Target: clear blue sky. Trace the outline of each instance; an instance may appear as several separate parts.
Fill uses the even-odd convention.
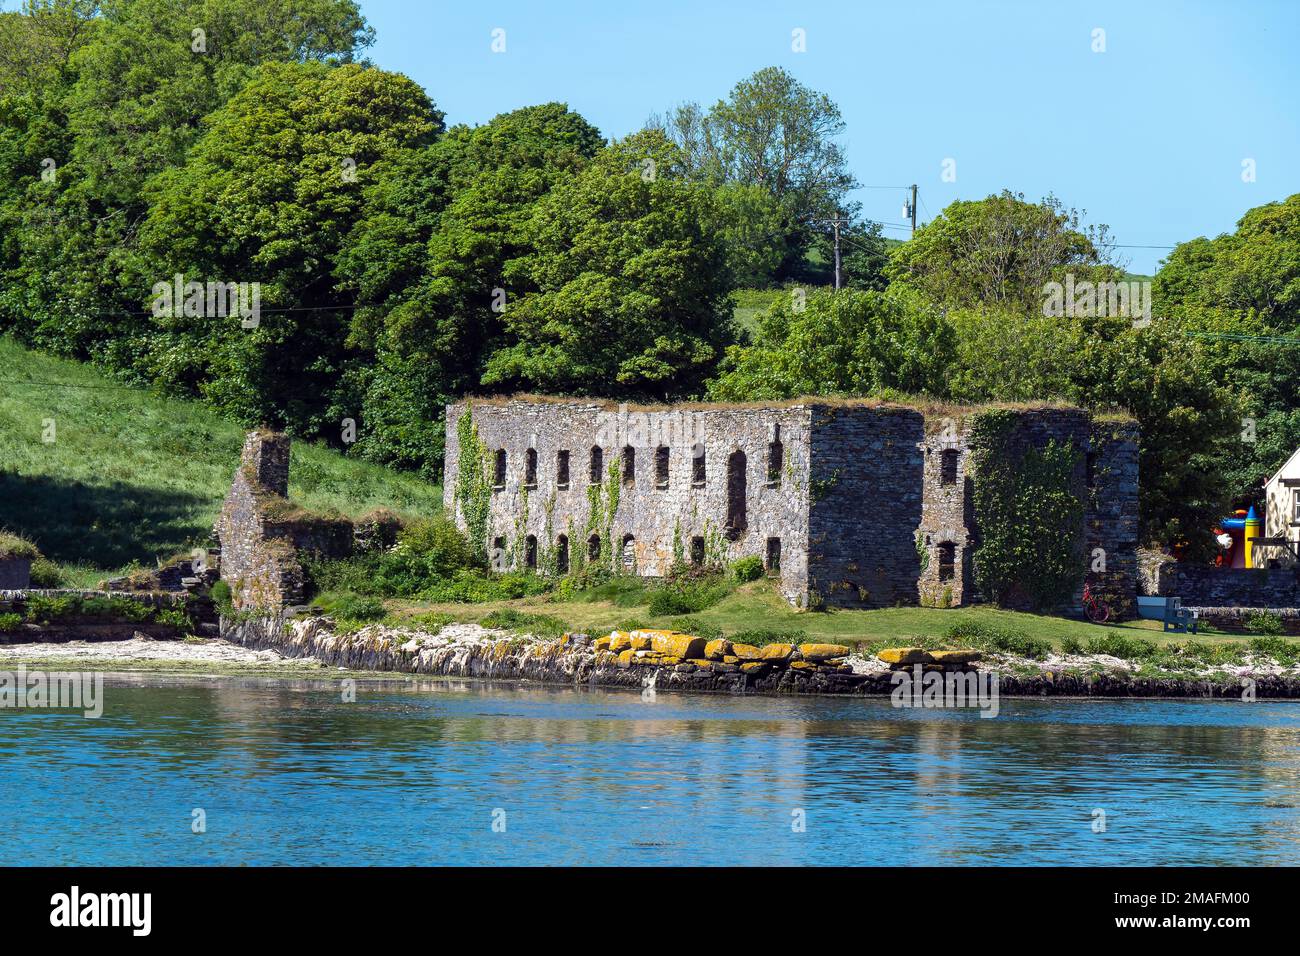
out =
[[[754,0],[562,0],[476,3],[417,0],[359,0],[379,39],[369,55],[378,66],[406,73],[424,86],[452,123],[484,123],[500,112],[553,100],[565,102],[612,137],[640,129],[648,115],[689,99],[712,104],[739,79],[766,65],[779,65],[839,103],[848,127],[842,142],[857,180],[868,185],[919,184],[923,221],[957,198],[978,198],[1007,187],[1037,199],[1049,192],[1110,226],[1119,244],[1162,245],[1230,230],[1248,208],[1300,192],[1300,0],[1129,0],[1122,2],[929,0],[810,2]],[[901,223],[902,189],[858,192],[867,216],[889,223]],[[1163,249],[1119,249],[1136,272],[1153,272]],[[806,30],[807,52],[791,52],[791,30]],[[506,30],[506,53],[491,52],[492,29]],[[1242,182],[1242,160],[1255,159],[1257,181]],[[957,182],[941,181],[942,163],[956,159]],[[1105,29],[1105,53],[1092,52],[1094,28]]]

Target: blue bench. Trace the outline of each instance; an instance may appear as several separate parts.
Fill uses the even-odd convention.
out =
[[[1181,597],[1146,597],[1140,596],[1136,598],[1138,617],[1146,619],[1163,621],[1163,631],[1185,633],[1190,629],[1190,633],[1197,634],[1198,622],[1196,611],[1181,606]]]

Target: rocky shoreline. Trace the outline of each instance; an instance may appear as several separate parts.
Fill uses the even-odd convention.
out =
[[[729,665],[716,667],[707,662],[633,666],[627,657],[597,649],[597,641],[583,634],[550,639],[523,637],[470,624],[448,624],[435,634],[375,624],[349,634],[336,633],[329,618],[315,617],[284,622],[274,617],[222,622],[222,636],[252,650],[273,650],[288,658],[310,658],[335,667],[369,671],[563,684],[740,694],[748,693],[853,696],[889,696],[897,686],[888,665],[859,657],[850,658],[846,667],[808,667],[782,666],[746,672]],[[994,659],[979,664],[979,670],[997,673],[999,695],[1015,697],[1117,697],[1242,699],[1247,680],[1256,698],[1300,699],[1300,673],[1222,673],[1193,678],[1154,678],[1127,673],[1122,667],[1088,672],[1044,666],[1035,674],[1022,673],[1024,662]]]

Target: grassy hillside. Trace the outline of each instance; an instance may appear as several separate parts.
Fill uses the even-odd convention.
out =
[[[148,565],[206,542],[239,458],[244,430],[203,406],[117,386],[91,367],[32,352],[0,337],[0,528],[24,534],[54,561],[78,568],[83,581],[135,563]],[[441,489],[424,481],[351,459],[327,449],[300,442],[293,444],[290,495],[311,511],[333,510],[353,517],[383,505],[404,514],[431,514],[440,508]],[[47,419],[54,423],[54,442],[42,441]]]

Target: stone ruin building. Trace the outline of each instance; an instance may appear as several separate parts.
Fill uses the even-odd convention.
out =
[[[497,568],[535,568],[544,573],[561,573],[592,560],[647,576],[663,576],[675,562],[718,563],[756,556],[795,607],[879,608],[899,605],[962,606],[977,600],[971,558],[980,536],[973,518],[971,428],[979,409],[927,408],[865,400],[802,399],[769,403],[627,407],[594,399],[522,398],[462,400],[447,407],[444,495],[445,511],[486,548]],[[1054,405],[1011,407],[1019,435],[1032,446],[1069,441],[1080,453],[1071,488],[1085,505],[1082,526],[1076,529],[1086,572],[1097,572],[1097,549],[1104,553],[1106,586],[1132,599],[1137,580],[1138,472],[1137,428],[1130,420],[1095,419],[1085,410]],[[480,464],[468,465],[463,439],[477,443]]]

